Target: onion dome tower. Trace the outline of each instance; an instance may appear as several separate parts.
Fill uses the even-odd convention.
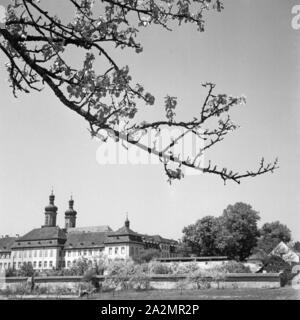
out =
[[[76,217],[77,213],[74,209],[73,207],[74,205],[74,201],[72,197],[72,195],[69,201],[69,209],[65,211],[65,228],[67,229],[71,228],[75,228],[76,226]]]
[[[54,204],[55,197],[52,189],[51,194],[49,197],[49,206],[48,204],[45,208],[45,222],[44,227],[55,227],[56,225],[56,220],[57,212],[58,208]]]

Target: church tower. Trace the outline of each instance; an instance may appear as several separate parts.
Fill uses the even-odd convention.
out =
[[[44,227],[55,227],[56,225],[57,208],[58,209],[54,204],[54,201],[55,197],[52,190],[51,194],[49,197],[49,206],[48,204],[45,208],[45,222]]]
[[[74,201],[71,195],[71,199],[69,201],[69,208],[65,213],[65,228],[67,229],[71,228],[75,228],[76,226],[76,218],[77,212],[73,209],[74,203]]]

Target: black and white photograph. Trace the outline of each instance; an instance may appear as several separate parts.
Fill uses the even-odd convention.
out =
[[[0,300],[72,300],[97,301],[98,318],[144,315],[199,315],[203,300],[300,300],[300,0],[0,0]],[[160,301],[141,310],[133,304],[141,301]]]

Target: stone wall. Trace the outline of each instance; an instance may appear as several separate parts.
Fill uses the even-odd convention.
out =
[[[214,288],[280,288],[280,277],[278,273],[258,274],[249,274],[247,273],[243,274],[230,274],[224,279],[218,281],[207,278],[203,279],[203,283],[209,283],[209,287]],[[67,290],[73,293],[78,293],[79,288],[84,284],[79,276],[55,276],[50,277],[35,277],[35,284],[40,288],[46,288],[49,293],[54,292],[59,288]],[[192,281],[185,281],[188,279],[184,276],[166,275],[154,275],[148,277],[150,288],[153,289],[164,290],[181,288],[186,289],[197,289],[196,282]],[[28,278],[14,277],[9,277],[7,278],[1,278],[0,282],[2,285],[2,289],[9,287],[9,288],[13,289],[21,285],[26,285]],[[99,282],[103,282],[106,278],[103,276],[97,276]]]

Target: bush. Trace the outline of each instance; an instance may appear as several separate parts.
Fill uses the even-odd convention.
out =
[[[135,264],[133,260],[129,259],[123,260],[125,259],[116,259],[112,261],[109,264],[106,269],[106,274],[109,276],[116,276],[125,277],[133,274],[135,270]]]
[[[277,273],[286,271],[291,272],[292,267],[291,266],[291,265],[278,256],[272,255],[264,265],[263,268],[263,270],[267,271],[269,273]]]
[[[133,289],[140,290],[146,290],[150,289],[150,280],[148,274],[148,268],[145,267],[145,265],[136,265],[134,268],[134,273],[130,276],[128,286]]]
[[[17,271],[11,268],[9,268],[5,270],[5,276],[8,277],[13,277],[17,276]]]
[[[149,280],[148,276],[149,270],[149,265],[144,263],[145,264],[135,264],[133,260],[129,259],[125,260],[123,259],[118,260],[116,259],[109,264],[106,270],[106,278],[102,284],[102,291],[115,290],[125,290],[130,289],[141,290],[145,290],[149,289]]]
[[[146,249],[141,251],[138,257],[134,257],[134,261],[137,263],[142,263],[149,262],[155,258],[160,257],[161,251],[157,249]]]
[[[100,288],[99,280],[97,278],[97,273],[95,268],[94,268],[86,271],[82,278],[83,281],[88,282],[91,284],[96,291],[97,292],[99,292]]]
[[[9,297],[9,296],[13,295],[13,290],[9,287],[8,286],[4,289],[0,290],[0,293],[5,296]]]
[[[12,289],[12,293],[18,295],[23,295],[30,294],[31,292],[30,288],[28,287],[26,283],[25,284],[23,283],[24,284],[19,284],[14,288]]]
[[[251,271],[249,267],[244,265],[243,263],[234,261],[230,261],[221,266],[220,267],[220,271],[222,271],[225,273],[251,273]]]
[[[152,274],[173,274],[171,266],[157,261],[151,261],[149,264],[149,273]]]
[[[282,259],[282,258],[278,256],[272,255],[265,264],[262,269],[269,273],[280,273],[280,278],[281,286],[283,286],[287,284],[291,281],[293,277],[292,272],[292,266],[287,262]]]
[[[181,263],[177,262],[170,264],[170,267],[172,271],[172,274],[177,275],[183,275],[190,274],[198,270],[199,269],[199,265],[196,262],[192,261],[194,262],[189,262]]]
[[[23,263],[20,269],[20,273],[19,271],[20,276],[27,277],[32,277],[35,273],[34,269],[31,263]]]
[[[41,295],[48,294],[48,289],[49,288],[45,287],[36,286],[35,290],[34,290],[37,295]]]

